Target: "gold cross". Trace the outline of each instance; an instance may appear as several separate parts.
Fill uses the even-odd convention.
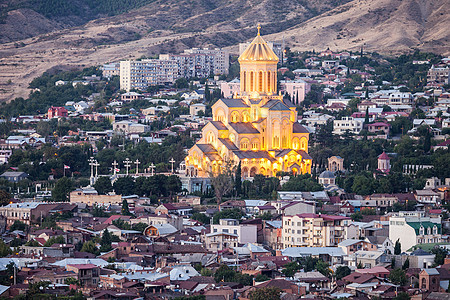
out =
[[[258,35],[259,37],[260,33],[261,26],[259,22],[257,26],[258,32],[257,36]]]

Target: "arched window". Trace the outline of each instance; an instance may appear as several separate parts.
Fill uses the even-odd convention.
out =
[[[250,117],[248,112],[243,112],[242,117],[242,121],[244,122],[248,122],[250,121]]]
[[[300,143],[298,138],[294,138],[292,144],[294,150],[298,150],[299,148]]]
[[[258,150],[259,146],[259,140],[255,138],[255,139],[252,140],[252,144],[251,146],[252,150]]]
[[[421,226],[419,230],[419,234],[421,235],[425,235],[424,234],[425,231],[423,226]]]
[[[242,139],[240,145],[241,150],[248,150],[249,146],[249,140],[245,138],[246,139]]]
[[[438,234],[438,229],[436,225],[433,227],[433,234],[436,235]]]
[[[427,235],[431,235],[431,227],[428,227],[427,230]]]
[[[263,72],[261,71],[259,71],[258,82],[258,92],[262,92],[263,90]]]
[[[239,122],[239,113],[235,111],[233,113],[232,111],[231,118],[231,122],[235,123],[238,122]]]
[[[215,139],[214,133],[211,131],[210,130],[207,134],[207,143],[211,144],[214,143]]]
[[[246,91],[246,85],[247,79],[246,76],[247,78],[247,73],[245,70],[243,73],[243,91]]]
[[[269,71],[268,72],[267,79],[267,83],[268,89],[267,87],[268,92],[272,92],[271,79],[271,75],[273,74]]]
[[[234,143],[235,141],[235,136],[232,132],[229,136],[230,141]]]
[[[252,70],[250,73],[250,91],[254,91],[254,73]]]
[[[303,137],[301,140],[300,147],[301,150],[306,151],[307,151],[307,139]]]

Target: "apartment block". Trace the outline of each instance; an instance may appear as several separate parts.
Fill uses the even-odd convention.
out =
[[[240,224],[238,220],[232,219],[221,219],[218,224],[211,225],[211,233],[224,233],[236,235],[238,243],[242,244],[251,243],[257,243],[257,226],[252,224]]]
[[[389,238],[394,243],[399,240],[402,252],[406,251],[415,245],[427,243],[437,243],[442,242],[442,232],[441,217],[425,217],[423,212],[415,211],[413,212],[399,212],[389,218]]]
[[[283,216],[282,221],[282,241],[284,248],[293,247],[321,247],[336,246],[341,242],[349,238],[357,237],[357,229],[355,225],[350,225],[351,221],[349,217],[306,213],[290,216]]]
[[[341,135],[347,132],[347,131],[354,134],[359,134],[363,128],[363,121],[358,120],[351,117],[344,117],[340,120],[334,120],[333,123],[333,134],[336,134]]]
[[[228,74],[229,62],[229,56],[228,51],[217,49],[212,49],[204,48],[206,49],[192,48],[184,51],[184,53],[178,54],[161,54],[159,57],[160,60],[171,60],[177,62],[178,70],[178,76],[187,78],[198,77],[209,77],[211,74],[218,75]]]
[[[135,61],[129,60],[120,62],[120,88],[128,92],[132,89],[146,90],[148,86],[155,85],[161,85],[169,83],[172,84],[179,76],[179,68],[176,60],[168,59],[164,60],[158,59],[143,59],[145,60]]]

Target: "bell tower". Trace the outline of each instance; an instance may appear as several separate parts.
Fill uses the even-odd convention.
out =
[[[260,30],[261,26],[258,23],[258,32],[256,37],[238,59],[240,66],[240,94],[243,96],[257,97],[260,95],[274,95],[277,91],[277,64],[279,59],[274,52],[268,45],[260,35]]]

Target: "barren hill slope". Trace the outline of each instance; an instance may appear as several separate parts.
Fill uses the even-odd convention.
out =
[[[448,0],[429,0],[425,1],[417,0],[355,0],[289,29],[282,33],[290,45],[295,49],[301,50],[322,49],[329,47],[334,50],[353,49],[359,49],[363,47],[368,50],[389,53],[404,52],[413,49],[417,49],[445,54],[450,54],[450,4]],[[273,39],[281,36],[280,35],[275,34],[266,38]]]
[[[277,0],[263,0],[257,3],[251,0],[161,0],[121,15],[94,20],[82,26],[58,30],[16,42],[0,44],[0,100],[8,100],[18,97],[27,97],[29,92],[28,85],[31,80],[51,68],[58,66],[80,67],[100,64],[123,59],[154,55],[158,53],[179,52],[186,48],[209,46],[236,48],[236,44],[254,37],[256,23],[261,21],[266,40],[281,40],[284,35],[287,45],[299,50],[344,49],[359,49],[362,45],[366,49],[387,53],[394,51],[407,51],[412,47],[442,53],[449,53],[449,7],[445,5],[448,0],[355,0],[350,2],[333,0],[314,1],[298,0],[287,0],[281,3]]]

